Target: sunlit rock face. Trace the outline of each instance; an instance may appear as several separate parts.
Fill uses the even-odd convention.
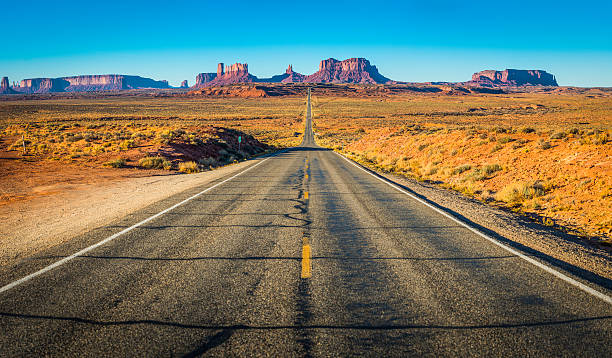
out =
[[[530,85],[553,86],[558,86],[555,76],[542,70],[525,70],[507,69],[502,71],[490,70],[481,71],[473,74],[472,77],[472,82],[481,85],[496,85],[517,86]]]
[[[169,88],[168,81],[158,81],[148,78],[137,76],[111,74],[109,75],[85,75],[55,78],[39,78],[22,80],[17,90],[24,93],[39,93],[62,92],[80,92],[97,91],[151,88],[160,89]]]
[[[381,75],[376,67],[370,64],[368,60],[364,58],[352,58],[342,61],[331,58],[320,62],[319,71],[311,75],[305,77],[304,82],[329,83],[358,83],[365,84],[388,83],[393,81]]]

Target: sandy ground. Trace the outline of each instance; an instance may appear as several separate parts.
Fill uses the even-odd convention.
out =
[[[2,199],[0,203],[0,265],[4,265],[16,259],[25,258],[50,247],[57,245],[92,229],[102,226],[153,203],[196,186],[205,184],[254,164],[252,160],[197,174],[172,174],[162,171],[151,171],[120,169],[64,168],[54,173],[49,167],[43,168],[37,165],[33,165],[22,168],[19,175],[4,174],[0,183]],[[5,163],[4,169],[11,165]]]

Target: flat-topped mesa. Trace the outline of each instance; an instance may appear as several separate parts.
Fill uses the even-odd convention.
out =
[[[168,81],[158,81],[148,78],[137,76],[111,74],[109,75],[84,75],[55,78],[46,78],[26,79],[21,81],[19,88],[17,88],[20,92],[29,93],[71,92],[105,91],[110,90],[119,90],[149,88],[161,89],[164,88],[169,88]]]
[[[487,70],[478,72],[473,74],[471,82],[475,84],[489,86],[538,86],[558,86],[555,76],[542,70],[527,70],[507,69],[503,71]]]
[[[363,58],[351,58],[343,61],[339,61],[333,58],[320,61],[319,71],[305,78],[303,82],[334,83],[356,83],[365,84],[388,83],[392,81],[380,74],[375,66],[371,65],[367,59]]]
[[[211,86],[220,86],[239,83],[245,83],[256,82],[258,78],[248,73],[248,64],[235,63],[231,65],[227,65],[223,68],[223,63],[219,63],[217,67],[217,73],[200,73],[196,78],[196,88]]]

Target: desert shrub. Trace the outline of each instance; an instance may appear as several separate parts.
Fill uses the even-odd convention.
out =
[[[122,151],[126,151],[130,148],[136,147],[135,146],[135,141],[133,140],[123,140],[119,145],[119,150]]]
[[[419,144],[418,150],[421,151],[430,145],[428,144],[421,144],[420,146]]]
[[[169,170],[172,166],[171,162],[164,158],[159,156],[155,157],[145,157],[139,160],[139,166],[143,168],[150,169],[164,169]]]
[[[539,147],[544,150],[549,149],[553,146],[548,142],[543,140],[540,140],[539,143]]]
[[[498,171],[502,171],[502,167],[498,164],[491,164],[489,165],[485,165],[482,169],[484,174],[488,176]]]
[[[504,144],[517,140],[508,136],[505,137],[503,137],[499,139],[498,140],[499,143]]]
[[[106,162],[102,165],[115,168],[122,168],[126,166],[126,160],[122,158],[121,158]]]
[[[466,180],[477,181],[482,181],[487,179],[487,175],[485,174],[481,168],[474,168],[472,172],[470,173],[466,179]]]
[[[503,127],[497,127],[493,130],[497,133],[507,133],[508,131],[508,129]]]
[[[568,131],[569,133],[575,135],[580,133],[578,132],[580,132],[578,128],[572,128]]]
[[[183,162],[179,163],[179,171],[181,172],[190,174],[191,173],[197,173],[199,170],[197,163],[196,164],[193,160],[188,162]]]
[[[469,164],[464,164],[454,168],[451,173],[454,175],[460,174],[467,171],[471,169],[473,167]]]
[[[553,139],[562,139],[566,137],[568,135],[565,132],[561,131],[560,131],[552,134],[550,138]]]
[[[500,144],[496,144],[491,150],[491,153],[501,150],[504,147]]]
[[[503,201],[509,203],[520,203],[526,200],[535,198],[541,196],[545,195],[546,191],[544,186],[542,182],[538,181],[534,182],[516,182],[508,185],[498,192],[496,196],[496,200]]]
[[[79,134],[75,135],[71,133],[66,133],[65,141],[68,142],[76,142],[84,138]]]
[[[524,133],[534,133],[535,131],[535,129],[531,127],[525,127],[521,129],[521,132]]]
[[[480,139],[486,139],[488,135],[486,134],[488,133],[481,133],[479,136]]]
[[[609,140],[608,133],[599,133],[593,141],[593,144],[600,145],[606,144]]]

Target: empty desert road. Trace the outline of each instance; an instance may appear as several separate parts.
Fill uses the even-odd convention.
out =
[[[281,357],[302,356],[569,356],[602,357],[611,356],[612,308],[609,289],[587,282],[600,296],[576,286],[486,239],[352,164],[333,152],[316,146],[311,127],[309,97],[303,145],[256,161],[244,173],[237,172],[211,185],[196,188],[162,201],[112,224],[85,234],[70,242],[0,270],[0,357],[27,356],[277,356]],[[38,270],[44,271],[18,282]]]

